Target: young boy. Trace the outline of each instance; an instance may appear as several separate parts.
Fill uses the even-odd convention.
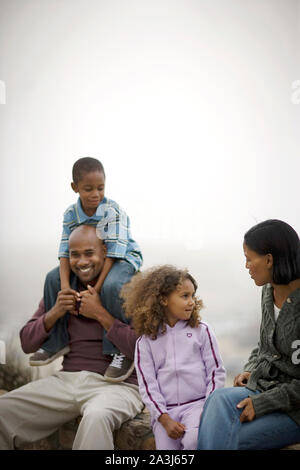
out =
[[[143,259],[138,244],[131,238],[129,218],[117,203],[105,197],[104,193],[105,187],[105,173],[102,163],[93,158],[87,157],[76,160],[72,171],[73,181],[71,185],[74,192],[79,194],[78,202],[67,208],[64,214],[63,229],[59,252],[60,267],[50,273],[53,282],[60,282],[61,289],[70,288],[70,271],[68,242],[70,234],[75,227],[82,224],[90,224],[96,227],[99,238],[103,239],[107,249],[104,267],[94,287],[100,295],[104,307],[116,318],[129,323],[124,313],[119,293],[123,285],[127,283],[142,264]],[[55,330],[40,349],[29,359],[30,365],[44,365],[69,352],[68,339],[63,331]],[[103,333],[103,353],[114,357],[104,376],[107,380],[116,382],[125,380],[134,369],[134,362],[125,357],[106,337],[106,332]],[[86,263],[80,268],[84,272],[92,268],[89,263],[87,254]]]

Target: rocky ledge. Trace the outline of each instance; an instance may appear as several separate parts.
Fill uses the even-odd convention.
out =
[[[125,422],[120,429],[115,432],[114,440],[115,444],[115,449],[124,450],[155,450],[155,443],[150,424],[150,418],[148,410],[145,409],[133,419]],[[60,428],[52,435],[44,439],[31,443],[25,444],[21,449],[28,450],[71,450],[73,442],[81,417],[77,417],[77,418],[67,423]],[[286,447],[282,450],[300,450],[300,443]],[[4,390],[0,390],[0,395],[7,392]]]

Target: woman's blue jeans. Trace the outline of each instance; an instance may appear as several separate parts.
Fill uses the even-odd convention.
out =
[[[232,387],[215,390],[206,401],[201,418],[198,439],[198,450],[251,450],[276,449],[300,442],[300,426],[285,413],[279,412],[270,413],[254,419],[253,421],[241,423],[240,416],[243,410],[236,407],[239,402],[259,391],[254,392],[244,387]]]

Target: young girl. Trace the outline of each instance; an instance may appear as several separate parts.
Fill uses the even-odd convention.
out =
[[[131,317],[133,326],[140,337],[137,341],[135,355],[135,363],[141,396],[149,411],[157,449],[171,450],[188,449],[196,449],[198,429],[202,408],[207,397],[216,389],[224,386],[225,378],[225,370],[220,356],[216,339],[209,325],[200,320],[199,312],[203,306],[202,301],[195,296],[197,285],[195,280],[188,272],[169,265],[152,268],[136,274],[128,284],[124,286],[121,295],[124,300],[124,308],[127,315]]]

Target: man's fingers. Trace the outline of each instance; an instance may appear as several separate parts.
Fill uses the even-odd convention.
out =
[[[86,286],[88,287],[88,291],[92,294],[97,294],[96,290],[90,285]]]
[[[87,290],[83,290],[85,291],[82,291],[78,293],[77,294],[80,299],[83,295],[84,295],[90,292]]]
[[[65,289],[64,289],[60,291],[59,291],[58,295],[63,294],[63,295],[66,294],[73,295],[77,296],[78,294],[78,292],[73,289],[69,288]]]
[[[75,299],[60,299],[59,303],[65,307],[75,307],[76,304]]]
[[[69,309],[71,310],[68,310],[70,314],[77,316],[78,316],[78,311],[73,309]]]

